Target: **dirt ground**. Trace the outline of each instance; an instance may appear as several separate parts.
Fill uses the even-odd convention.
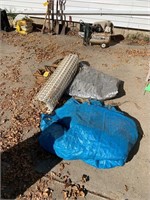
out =
[[[149,62],[150,50],[148,45],[130,44],[125,40],[111,44],[109,48],[102,49],[98,46],[83,46],[81,37],[75,36],[60,36],[45,34],[43,35],[39,32],[34,32],[24,36],[18,34],[13,31],[8,33],[4,32],[0,32],[1,41],[0,50],[1,63],[0,70],[0,120],[2,160],[1,172],[2,176],[1,191],[2,199],[31,199],[35,200],[42,199],[54,199],[59,200],[63,199],[65,186],[60,176],[61,172],[65,177],[66,173],[73,182],[84,186],[87,191],[86,199],[89,200],[105,199],[110,200],[150,200],[150,194],[149,189],[150,187],[150,134],[150,113],[150,95],[148,92],[144,94],[145,80],[148,72]],[[37,69],[46,65],[50,65],[57,59],[62,58],[70,53],[74,53],[78,54],[80,61],[85,61],[89,62],[91,66],[103,72],[118,78],[124,82],[124,93],[120,93],[120,97],[105,101],[104,103],[120,107],[118,108],[127,113],[134,118],[138,127],[140,138],[139,142],[135,149],[133,154],[125,166],[107,170],[96,169],[80,161],[63,161],[55,156],[48,153],[41,149],[38,143],[40,116],[41,111],[33,106],[32,101],[40,87],[37,83],[33,74]],[[83,174],[89,175],[90,179],[87,183],[82,183],[81,179]],[[51,189],[53,190],[51,198]],[[85,199],[81,197],[78,199]]]

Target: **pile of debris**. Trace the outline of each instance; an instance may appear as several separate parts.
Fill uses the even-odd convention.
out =
[[[63,59],[59,59],[50,66],[46,66],[42,69],[37,70],[34,74],[36,78],[37,83],[42,84],[40,83],[45,83],[40,90],[35,99],[41,101],[45,103],[49,110],[48,112],[51,113],[54,109],[61,97],[65,92],[69,95],[74,97],[87,99],[95,99],[103,101],[111,98],[115,97],[118,93],[119,86],[121,82],[119,79],[115,78],[103,73],[96,70],[79,61],[78,56],[74,54],[70,54]]]
[[[85,198],[85,195],[86,197],[88,191],[85,186],[85,183],[89,181],[90,179],[88,175],[84,174],[83,174],[80,181],[80,184],[79,181],[77,183],[73,181],[72,180],[70,177],[71,175],[69,171],[67,171],[67,174],[64,174],[63,171],[66,165],[69,165],[69,163],[62,163],[64,162],[60,163],[60,168],[58,173],[57,173],[53,171],[51,173],[51,180],[54,180],[58,182],[63,184],[64,185],[64,189],[62,191],[63,195],[63,199],[66,200],[70,199],[70,198],[75,200],[79,198],[77,197],[81,197]],[[51,189],[51,197],[52,195],[53,189],[52,191]]]
[[[34,75],[36,79],[36,83],[40,85],[46,82],[46,79],[47,81],[50,76],[51,76],[58,66],[58,65],[62,60],[63,59],[59,59],[57,60],[51,65],[50,66],[46,65],[42,68],[39,69],[35,71],[33,75]]]
[[[61,158],[68,160],[72,160],[79,159],[97,168],[110,168],[124,165],[127,159],[128,154],[137,141],[138,134],[136,125],[134,121],[120,112],[119,112],[113,107],[104,106],[100,101],[113,98],[118,94],[119,90],[120,80],[98,71],[88,66],[81,62],[79,64],[79,59],[77,55],[73,54],[69,54],[57,66],[55,65],[45,69],[47,71],[42,71],[39,77],[47,77],[47,75],[52,73],[51,68],[55,70],[51,76],[46,81],[38,93],[35,98],[35,104],[41,102],[47,107],[47,114],[42,114],[40,126],[42,132],[39,138],[40,145],[47,151],[57,155]],[[62,96],[66,92],[69,96],[82,99],[84,103],[80,103],[73,98],[69,99],[62,107],[55,109]],[[93,143],[98,148],[93,149]],[[87,137],[89,141],[87,146]],[[88,103],[84,101],[88,99]]]
[[[27,190],[23,195],[19,195],[17,198],[17,200],[24,199],[47,199],[51,200],[56,198],[55,197],[57,194],[57,188],[55,185],[59,184],[61,188],[61,194],[63,200],[70,200],[68,199],[76,200],[80,198],[86,198],[87,193],[90,192],[87,188],[86,185],[87,182],[90,181],[90,177],[88,175],[84,174],[82,175],[80,180],[76,181],[73,180],[71,175],[70,171],[67,166],[68,166],[71,164],[67,162],[62,162],[57,166],[59,167],[58,170],[54,171],[50,171],[50,172],[46,174],[39,180],[38,181],[36,185],[36,192],[31,189],[27,189]]]
[[[13,21],[13,27],[17,30],[15,31],[21,34],[25,35],[31,32],[32,32],[33,28],[32,22],[33,24],[33,22],[29,16],[21,14],[17,15]]]

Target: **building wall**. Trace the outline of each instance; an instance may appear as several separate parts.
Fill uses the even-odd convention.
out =
[[[125,12],[131,15],[126,16],[116,15],[77,15],[72,16],[72,20],[78,22],[81,20],[92,23],[96,21],[105,20],[111,20],[114,24],[115,26],[127,28],[132,28],[149,30],[150,28],[150,17],[148,16],[132,16],[132,12],[133,13],[137,12],[142,14],[143,13],[150,13],[150,1],[148,0],[66,0],[65,11],[66,12],[88,12],[101,13],[105,12],[109,13],[113,12],[117,13],[121,12]],[[45,0],[12,0],[14,1],[6,0],[1,0],[0,3],[0,8],[6,9],[10,12],[19,12],[40,13],[45,13],[46,7],[43,6],[43,2],[47,1]],[[40,15],[36,17],[45,17]],[[69,19],[69,16],[67,16],[67,19]]]

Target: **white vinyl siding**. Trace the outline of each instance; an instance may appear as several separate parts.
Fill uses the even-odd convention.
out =
[[[137,12],[141,14],[144,13],[148,13],[148,11],[150,15],[150,1],[148,0],[66,0],[65,12],[74,13],[80,12],[80,13],[84,12],[85,13],[89,12],[90,13],[101,13],[105,12],[109,13],[113,12],[118,13],[122,12],[130,14],[125,16],[121,15],[73,15],[75,16],[71,15],[72,16],[72,20],[78,22],[81,20],[92,23],[96,21],[105,20],[111,20],[114,24],[115,26],[127,28],[132,28],[149,30],[150,28],[150,17],[148,16],[132,16],[133,13]],[[6,9],[11,12],[16,12],[37,13],[45,13],[46,8],[42,4],[47,0],[11,0],[13,1],[7,0],[1,0],[0,3],[0,8],[5,9]],[[37,16],[40,17],[45,17],[43,16]],[[68,18],[70,16],[67,16],[67,20]]]

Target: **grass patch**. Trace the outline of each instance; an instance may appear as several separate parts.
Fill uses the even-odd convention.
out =
[[[142,33],[137,33],[133,34],[129,34],[126,36],[126,40],[130,42],[137,43],[141,43],[141,42],[145,43],[149,43],[150,41],[150,36],[146,34]]]

